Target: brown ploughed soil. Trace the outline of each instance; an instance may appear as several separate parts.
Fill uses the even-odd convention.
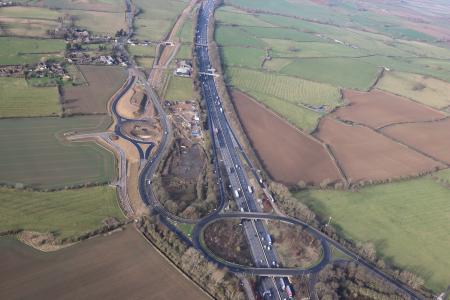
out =
[[[416,149],[450,165],[450,119],[446,119],[440,121],[424,123],[401,124],[388,127],[382,130],[384,133]]]
[[[104,66],[82,65],[78,67],[88,81],[88,85],[72,86],[63,87],[63,95],[62,104],[63,110],[66,115],[77,114],[105,114],[108,112],[107,105],[110,98],[118,91],[125,81],[127,77],[125,69],[115,66]]]
[[[114,233],[110,236],[98,237],[82,242],[70,247],[51,253],[42,253],[9,238],[0,238],[0,299],[174,299],[209,299],[196,286],[184,277],[171,265],[150,245],[146,242],[134,228],[128,227],[125,231]]]
[[[353,182],[364,180],[385,180],[390,178],[394,178],[419,175],[420,172],[429,171],[437,167],[444,167],[444,166],[427,157],[396,142],[366,127],[358,126],[350,126],[329,117],[326,117],[320,121],[318,132],[315,135],[321,140],[330,145],[330,147],[345,173],[348,179],[352,179]]]
[[[238,115],[246,133],[260,160],[272,178],[276,181],[291,185],[296,184],[301,180],[310,184],[319,184],[326,179],[333,181],[339,180],[339,174],[327,152],[319,142],[305,134],[294,128],[251,98],[242,92],[234,91],[232,94],[233,99]]]
[[[445,115],[436,110],[409,100],[403,97],[398,96],[378,90],[374,90],[370,92],[360,92],[347,89],[344,93],[344,98],[350,101],[350,105],[337,110],[333,115],[343,120],[351,121],[355,123],[364,124],[373,128],[377,128],[396,123],[420,121],[429,121],[443,118]]]

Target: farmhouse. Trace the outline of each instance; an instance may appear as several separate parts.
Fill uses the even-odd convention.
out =
[[[174,75],[182,77],[190,77],[192,73],[192,67],[190,63],[184,60],[183,60],[178,63],[178,66],[174,73]]]

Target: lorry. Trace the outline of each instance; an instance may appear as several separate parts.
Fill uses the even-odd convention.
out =
[[[248,186],[248,189],[249,193],[253,193],[252,187],[250,186]]]
[[[235,189],[234,192],[234,196],[237,198],[239,198],[239,191]]]
[[[289,285],[287,285],[285,290],[288,297],[290,299],[292,298],[293,294]]]
[[[286,286],[283,278],[280,277],[279,279],[278,277],[280,286],[282,289],[283,290],[285,290]]]

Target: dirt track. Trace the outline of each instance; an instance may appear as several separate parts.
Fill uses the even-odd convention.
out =
[[[47,254],[39,252],[11,240],[0,239],[0,299],[174,299],[210,299],[184,277],[171,265],[131,227],[122,232],[115,233],[111,236],[95,238],[54,253]]]
[[[353,182],[363,180],[383,180],[405,176],[413,176],[424,171],[429,171],[437,167],[444,167],[443,165],[391,140],[388,138],[368,128],[359,126],[350,126],[329,117],[326,117],[320,121],[318,132],[315,135],[321,140],[330,145],[332,150],[343,169],[347,177],[352,179]]]
[[[251,143],[264,166],[274,180],[292,185],[297,183],[302,180],[308,183],[319,184],[325,179],[329,179],[333,181],[339,180],[339,174],[331,159],[322,145],[318,142],[297,130],[266,109],[261,105],[246,95],[235,90],[232,95],[237,111],[238,115]]]
[[[391,124],[404,122],[425,121],[440,119],[446,116],[441,112],[401,97],[378,90],[374,90],[370,92],[360,92],[349,90],[344,91],[344,98],[350,101],[350,105],[337,110],[333,115],[343,120],[348,120],[360,124],[364,124],[373,128],[379,128]]]
[[[446,119],[444,120],[435,122],[423,123],[404,124],[391,126],[381,130],[386,134],[429,155],[450,165],[450,119]]]

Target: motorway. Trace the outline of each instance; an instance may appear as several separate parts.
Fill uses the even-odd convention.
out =
[[[159,98],[150,85],[151,78],[147,78],[137,67],[134,62],[130,60],[128,81],[114,97],[111,106],[111,110],[116,122],[114,133],[119,136],[129,141],[138,149],[140,157],[143,163],[139,177],[139,193],[144,203],[155,213],[159,214],[163,223],[189,245],[195,247],[205,255],[208,259],[237,273],[245,273],[263,276],[261,284],[264,299],[287,299],[288,295],[281,285],[280,277],[307,274],[316,274],[331,261],[330,252],[330,245],[335,247],[378,276],[387,281],[413,299],[421,299],[414,291],[399,281],[385,274],[372,265],[339,244],[320,231],[299,220],[284,216],[261,213],[253,194],[253,190],[244,169],[243,157],[266,192],[266,187],[259,176],[234,135],[226,117],[217,89],[214,76],[210,75],[211,64],[208,51],[208,22],[214,11],[214,0],[205,0],[200,8],[195,39],[196,45],[195,49],[198,60],[202,95],[207,105],[209,129],[211,135],[215,172],[219,178],[218,206],[214,211],[200,220],[194,220],[184,219],[170,213],[164,208],[154,196],[151,186],[151,182],[159,164],[173,139],[173,132]],[[280,267],[276,252],[268,240],[269,233],[265,225],[266,220],[276,220],[301,226],[319,240],[322,246],[322,260],[309,269],[291,269]],[[150,157],[150,151],[155,145],[151,142],[145,142],[134,139],[122,133],[122,127],[126,122],[145,121],[146,119],[137,120],[124,118],[117,113],[117,104],[121,97],[137,82],[141,83],[144,87],[146,94],[153,103],[160,120],[163,132],[161,140],[154,155]],[[241,219],[251,251],[255,267],[246,267],[225,263],[210,253],[203,245],[201,241],[204,228],[209,224],[217,220],[226,218],[235,219]],[[239,212],[224,213],[225,201],[225,191],[230,188],[233,192]],[[184,223],[196,224],[193,233],[192,242],[168,220]],[[131,7],[127,4],[127,15],[130,29],[128,36],[120,39],[118,44],[122,47],[126,38],[130,38],[132,25]],[[149,150],[144,153],[140,144],[150,144]],[[230,187],[224,186],[223,176],[228,176]],[[220,163],[225,166],[226,174],[222,174]]]

